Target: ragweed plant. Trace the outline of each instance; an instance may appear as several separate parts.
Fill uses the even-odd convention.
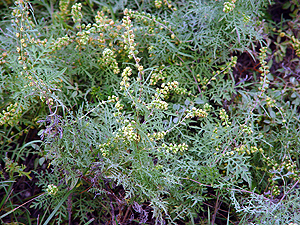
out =
[[[32,207],[44,210],[43,222],[56,224],[77,221],[82,224],[91,223],[147,223],[153,218],[156,224],[194,223],[201,210],[205,210],[207,205],[213,204],[212,224],[223,217],[219,210],[220,202],[229,209],[233,204],[235,212],[228,212],[227,219],[245,223],[260,223],[257,221],[274,221],[275,213],[280,223],[299,222],[292,204],[297,204],[299,131],[299,84],[296,78],[286,81],[275,78],[271,71],[272,62],[268,46],[264,47],[261,16],[267,1],[186,1],[128,1],[127,5],[118,4],[112,5],[107,2],[85,1],[78,3],[60,0],[48,7],[51,11],[50,21],[38,21],[40,2],[16,1],[11,16],[11,21],[4,22],[1,46],[1,111],[0,115],[1,141],[5,145],[0,152],[10,149],[10,156],[21,147],[15,147],[18,140],[14,133],[30,125],[37,130],[42,143],[38,148],[40,166],[47,162],[47,171],[35,175],[43,193],[36,198]],[[260,68],[252,73],[251,86],[247,79],[239,79],[234,69],[239,62],[239,54],[245,51],[250,52]],[[258,42],[260,51],[254,47]],[[30,143],[22,147],[34,146]]]

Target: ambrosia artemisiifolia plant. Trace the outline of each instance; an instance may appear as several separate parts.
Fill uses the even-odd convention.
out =
[[[295,78],[288,82],[274,78],[270,71],[272,63],[268,45],[264,45],[263,29],[265,25],[261,18],[268,1],[237,0],[225,1],[169,1],[165,0],[145,1],[87,1],[77,2],[65,0],[47,2],[18,0],[11,9],[10,19],[2,21],[0,74],[1,78],[1,108],[0,121],[2,150],[1,155],[6,151],[13,152],[34,147],[38,152],[37,165],[47,163],[48,169],[41,173],[35,173],[44,192],[31,206],[44,210],[43,222],[57,224],[75,220],[81,223],[110,224],[148,223],[153,217],[156,224],[194,223],[203,210],[207,212],[213,223],[218,218],[225,221],[234,220],[244,224],[273,224],[296,223],[300,220],[297,216],[299,171],[299,99],[299,83]],[[238,60],[237,55],[247,51],[260,66],[258,70],[253,72],[252,86],[247,78],[237,77],[234,73]],[[38,130],[42,143],[38,146],[33,142],[13,145],[29,128]],[[229,209],[226,215],[218,212],[221,201]],[[205,208],[212,204],[213,208]]]

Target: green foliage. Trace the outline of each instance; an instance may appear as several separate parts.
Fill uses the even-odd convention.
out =
[[[264,0],[196,1],[85,1],[78,3],[71,1],[20,1],[15,2],[9,20],[2,21],[0,75],[0,101],[1,157],[8,150],[8,157],[17,158],[16,163],[7,158],[6,170],[13,181],[14,172],[29,176],[18,164],[24,157],[13,152],[32,151],[37,157],[34,168],[48,164],[48,170],[35,173],[43,193],[36,197],[32,207],[44,210],[39,223],[63,224],[75,220],[82,224],[107,222],[118,224],[134,222],[145,223],[153,217],[156,224],[195,223],[195,219],[208,203],[215,204],[211,223],[225,216],[217,211],[221,200],[227,208],[234,207],[234,211],[228,213],[226,220],[233,220],[246,224],[279,224],[300,222],[297,213],[298,206],[299,158],[299,83],[295,74],[289,74],[289,80],[274,75],[270,68],[274,61],[281,62],[285,55],[279,59],[271,53],[270,41],[263,34],[263,11],[269,2]],[[251,81],[237,74],[238,56],[247,51],[261,67],[253,71]],[[278,38],[276,50],[291,46],[297,53],[299,40],[290,34],[296,29],[296,25],[285,29],[286,33],[278,35],[289,40],[285,45]],[[42,142],[39,146],[37,141],[19,143],[29,129],[37,129]],[[299,25],[298,17],[293,17],[293,21]]]

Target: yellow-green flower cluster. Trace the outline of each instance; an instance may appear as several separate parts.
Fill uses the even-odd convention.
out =
[[[157,34],[159,31],[164,29],[170,32],[170,36],[172,39],[176,38],[177,40],[178,41],[173,41],[176,45],[182,42],[179,40],[171,29],[171,27],[168,21],[164,20],[163,21],[160,17],[156,17],[148,13],[143,12],[141,13],[137,11],[127,10],[127,8],[124,12],[124,14],[129,16],[130,17],[135,18],[135,19],[140,21],[145,25],[149,27],[146,34],[145,32],[145,36],[146,35],[152,36]],[[155,46],[150,47],[148,48],[150,52],[154,47]],[[153,54],[148,55],[151,57],[155,55]],[[175,11],[177,10],[174,6],[173,10]],[[163,43],[166,41],[162,40],[162,44]]]
[[[122,81],[120,83],[120,89],[123,90],[127,89],[130,85],[129,80],[130,82],[130,78],[129,78],[132,74],[132,69],[130,67],[126,67],[123,71],[121,77],[122,75]]]
[[[0,59],[0,65],[3,64],[4,64],[8,61],[6,61],[7,56],[7,52],[3,52],[2,55],[2,57]]]
[[[226,112],[225,109],[221,109],[219,114],[220,116],[221,121],[222,119],[222,126],[224,126],[229,127],[231,124],[230,120],[229,122],[229,117]]]
[[[169,92],[178,88],[178,84],[180,84],[176,81],[172,81],[172,82],[163,83],[161,84],[161,88],[157,88],[156,91],[155,96],[154,94],[155,98],[161,97],[159,98],[166,98],[168,96]]]
[[[172,153],[176,154],[178,152],[183,152],[187,150],[188,149],[188,145],[186,143],[178,144],[179,145],[171,143],[169,145],[165,143],[164,142],[161,146],[161,148],[158,148],[158,151],[162,151],[163,150],[168,153]]]
[[[121,101],[117,101],[115,105],[115,108],[119,111],[112,114],[116,117],[123,115],[122,114],[121,110],[123,110],[124,106],[124,105],[119,102]]]
[[[71,38],[67,35],[63,36],[65,37],[57,38],[57,39],[52,41],[51,43],[52,49],[53,51],[58,50],[59,50],[64,47],[69,45],[69,44],[73,42],[73,39]],[[33,41],[36,43],[37,43],[34,39]]]
[[[53,184],[49,184],[47,187],[46,192],[50,195],[55,195],[58,191],[58,187],[57,186]]]
[[[158,84],[156,83],[160,80],[164,81],[166,79],[167,75],[165,71],[164,70],[165,65],[162,65],[160,69],[157,69],[157,68],[152,72],[150,80],[150,85],[153,85]]]
[[[108,17],[104,15],[103,11],[98,11],[96,17],[95,15],[95,19],[96,23],[90,24],[85,25],[85,24],[80,25],[81,31],[80,31],[76,34],[76,41],[79,45],[80,46],[76,46],[77,48],[82,45],[90,44],[94,46],[96,45],[101,48],[103,48],[106,46],[105,43],[108,42],[108,46],[112,47],[114,38],[115,38],[120,35],[119,32],[120,31],[122,27],[119,25],[115,25],[115,23],[112,19],[108,19]],[[113,48],[114,52],[115,51],[117,50]],[[75,37],[72,37],[73,40]]]
[[[115,38],[121,35],[121,33],[119,33],[123,26],[115,24],[115,22],[111,19],[110,19],[106,16],[105,16],[103,11],[98,11],[96,17],[95,15],[95,19],[96,23],[92,26],[96,28],[96,32],[99,33],[99,43],[105,44],[107,40],[108,40],[113,40],[113,38]],[[111,46],[114,44],[111,42],[110,41],[109,46]],[[93,30],[89,31],[92,32],[93,32]],[[106,32],[106,36],[105,34]]]
[[[236,0],[232,0],[228,2],[225,2],[224,5],[223,12],[228,13],[234,10],[235,6],[235,4]]]
[[[221,74],[221,73],[226,74],[228,74],[229,73],[231,69],[235,67],[237,62],[237,56],[232,56],[230,61],[228,62],[226,62],[226,64],[220,67],[220,70],[214,71],[213,70],[213,75],[215,76]],[[211,80],[213,80],[212,78]]]
[[[164,101],[159,99],[160,98],[155,99],[155,97],[151,102],[151,103],[147,105],[147,107],[149,110],[154,108],[156,109],[167,110],[168,108],[168,103]]]
[[[29,8],[27,0],[22,1],[20,0],[14,3],[18,6],[12,12],[12,16],[13,18],[11,22],[16,31],[15,35],[19,41],[19,42],[16,47],[17,54],[18,53],[19,53],[18,62],[22,66],[24,70],[27,70],[31,61],[28,58],[28,53],[26,49],[30,43],[31,36],[30,31],[31,33],[35,25],[34,24],[29,16]]]
[[[73,5],[71,9],[71,13],[72,17],[74,23],[77,24],[76,27],[77,28],[79,29],[81,25],[80,24],[83,17],[82,13],[81,12],[82,5],[81,3],[77,3]]]
[[[220,138],[219,137],[218,133],[218,129],[216,126],[213,131],[212,137],[211,138],[212,140]],[[219,149],[219,147],[217,147],[216,150],[217,152]]]
[[[125,106],[121,104],[120,101],[117,101],[116,105],[115,103],[115,109],[116,107],[119,111],[123,109],[124,107]]]
[[[249,155],[257,152],[264,153],[263,149],[262,148],[258,148],[255,146],[250,146],[250,149],[248,146],[244,145],[240,145],[240,146],[234,148],[235,151],[237,152],[241,155],[245,154],[245,153]]]
[[[232,156],[236,153],[235,152],[233,149],[232,151],[228,151],[222,154],[222,156]]]
[[[196,76],[197,82],[199,82],[201,86],[201,89],[205,90],[207,87],[209,80],[207,77],[201,77],[200,79],[200,74],[197,74]],[[215,77],[213,77],[213,80],[215,80]],[[215,73],[214,74],[215,76]]]
[[[117,134],[117,138],[121,138],[126,140],[129,141],[134,141],[139,142],[140,140],[140,134],[139,136],[136,132],[136,122],[134,121],[130,121],[130,123],[127,119],[125,122],[125,124],[121,129],[120,127],[119,131],[121,135],[121,136]]]
[[[228,68],[232,68],[236,66],[237,62],[237,56],[231,56],[231,61],[226,63],[226,64]]]
[[[272,185],[271,190],[272,188],[271,192],[272,190],[272,195],[275,196],[279,195],[281,191],[278,185]]]
[[[66,46],[75,41],[79,44],[75,48],[84,48],[85,45],[90,44],[97,47],[104,48],[107,46],[112,47],[114,39],[115,38],[121,35],[119,31],[123,28],[119,25],[116,25],[114,21],[105,16],[103,11],[98,11],[95,17],[95,23],[91,24],[78,24],[75,26],[81,30],[75,34],[77,35],[70,36],[66,35],[56,40],[52,41],[51,46],[53,51],[58,50],[65,46]],[[32,40],[33,43],[40,43],[40,41]],[[114,52],[117,51],[115,48],[111,48]],[[122,48],[120,48],[119,53],[122,53]],[[73,8],[77,8],[74,5]]]
[[[77,48],[82,45],[86,45],[89,44],[92,39],[90,39],[90,36],[91,32],[87,27],[87,29],[77,32],[76,41],[79,44],[75,47]]]
[[[300,56],[300,40],[293,35],[292,37],[291,35],[292,45],[293,48],[296,52],[296,54],[299,58]]]
[[[261,66],[259,69],[260,73],[261,71],[260,83],[261,87],[260,85],[259,90],[263,93],[268,89],[270,81],[268,80],[267,75],[270,71],[269,70],[269,66],[267,64],[266,60],[267,56],[266,51],[267,53],[267,47],[263,47],[260,49],[259,58],[259,59]]]
[[[59,6],[60,14],[63,18],[64,17],[69,13],[68,7],[70,3],[70,0],[61,0],[59,2]]]
[[[241,125],[240,124],[240,128],[242,132],[248,135],[251,135],[253,132],[252,128],[250,128],[252,127],[245,124]]]
[[[155,0],[154,3],[156,8],[158,9],[162,7],[162,0]]]
[[[15,1],[15,4],[18,6],[12,12],[12,16],[15,18],[11,21],[14,26],[19,27],[20,31],[23,32],[24,32],[26,28],[27,30],[32,28],[35,25],[29,17],[29,11],[28,1],[26,0],[17,0],[19,1]]]
[[[150,141],[160,140],[164,138],[167,133],[168,132],[162,131],[160,132],[155,132],[151,134],[149,133],[146,135],[149,137]]]
[[[137,43],[136,45],[134,38],[135,38],[135,36],[132,29],[131,29],[133,26],[129,16],[126,16],[128,13],[128,9],[125,9],[124,11],[125,17],[124,15],[122,22],[122,26],[125,27],[125,31],[126,30],[122,36],[124,43],[125,44],[124,49],[128,51],[128,58],[131,59],[133,58],[135,61],[135,66],[138,70],[140,75],[144,75],[144,70],[143,66],[139,64],[139,63],[141,59],[137,57],[138,51],[136,48]],[[140,76],[140,80],[142,77]]]
[[[267,47],[262,47],[260,50],[259,56],[259,60],[261,65],[260,69],[259,67],[260,72],[264,73],[263,75],[262,73],[262,77],[265,73],[264,72],[266,71],[264,70],[268,70],[266,72],[267,75],[269,72],[268,67],[266,67],[267,63],[266,60],[267,56],[266,51],[267,53]]]
[[[38,80],[35,80],[30,74],[29,76],[25,76],[25,78],[26,78],[31,81],[30,82],[29,84],[24,86],[26,88],[27,86],[32,87],[36,86],[38,82],[41,86],[44,86],[45,84],[42,79],[38,78]],[[32,89],[35,90],[35,88]]]
[[[204,110],[208,112],[210,112],[213,107],[211,107],[213,106],[207,103],[205,103],[203,107]]]
[[[174,89],[174,91],[176,94],[185,95],[183,94],[188,94],[190,97],[191,93],[192,92],[188,92],[186,88],[178,87]]]
[[[112,50],[107,48],[106,47],[102,53],[102,58],[97,61],[101,63],[100,65],[103,65],[108,66],[113,70],[114,74],[118,74],[120,71],[118,64],[115,58],[116,58],[116,56]]]
[[[297,165],[293,162],[291,160],[287,160],[283,162],[282,165],[285,169],[295,175],[297,175],[295,174],[300,172],[298,171],[297,170]]]
[[[154,16],[149,13],[134,11],[125,9],[124,14],[136,19],[141,20],[145,25],[149,25],[149,27],[155,27],[157,24],[160,25],[160,29],[166,28],[166,29],[170,30],[169,23],[168,21],[164,20],[160,19],[162,18],[156,17]],[[149,34],[153,33],[154,32],[153,28],[151,33],[150,31]]]
[[[105,157],[109,155],[109,150],[108,150],[111,144],[110,142],[106,142],[108,143],[104,143],[99,145],[99,149],[102,154],[103,157]]]
[[[287,179],[294,179],[299,180],[300,171],[299,170],[297,167],[296,163],[291,160],[287,155],[282,161],[281,163],[276,162],[275,160],[269,157],[264,157],[263,159],[267,165],[267,166],[271,168],[269,171],[269,176],[270,176],[269,180],[270,184],[270,188],[275,185],[275,182],[277,182],[273,179],[272,178],[279,175],[273,172],[276,171],[282,171],[279,173],[283,174],[286,173],[286,175],[284,177]],[[278,195],[278,193],[276,191],[274,194],[273,188],[272,191],[273,195]]]
[[[265,98],[266,104],[268,107],[275,107],[276,106],[275,102],[276,104],[276,100],[271,98],[268,96]]]
[[[119,97],[118,97],[114,95],[110,96],[108,96],[108,100],[107,103],[113,103],[119,101]]]
[[[11,104],[8,106],[7,106],[6,110],[3,110],[1,114],[0,112],[0,125],[8,124],[12,126],[12,125],[17,124],[19,123],[19,119],[21,116],[23,111],[23,107],[16,102],[15,104]]]
[[[222,109],[219,114],[220,114],[220,117],[222,121],[224,121],[228,120],[229,117],[228,116],[225,110],[226,109]]]
[[[175,7],[172,8],[172,1],[168,0],[155,0],[154,3],[155,7],[158,9],[162,7],[163,6],[163,2],[164,4],[167,8],[172,9],[175,11],[178,9]]]
[[[202,118],[206,118],[208,116],[208,112],[207,111],[203,109],[199,109],[195,107],[191,107],[193,108],[186,110],[187,116],[185,117],[190,118],[197,117]]]

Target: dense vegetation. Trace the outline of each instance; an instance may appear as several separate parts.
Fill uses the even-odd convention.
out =
[[[279,1],[259,0],[102,0],[75,1],[71,0],[18,0],[14,2],[6,0],[0,4],[0,144],[0,222],[6,224],[271,224],[300,224],[299,154],[300,144],[300,85],[300,3],[296,0]]]

